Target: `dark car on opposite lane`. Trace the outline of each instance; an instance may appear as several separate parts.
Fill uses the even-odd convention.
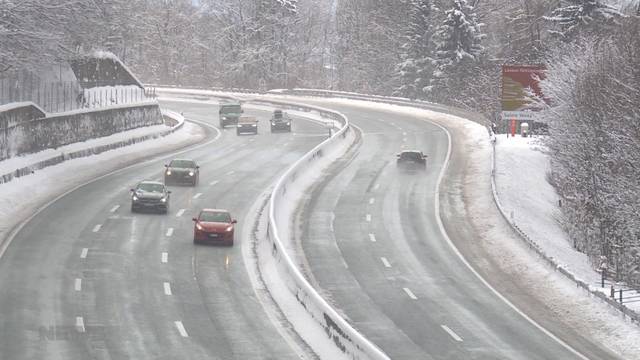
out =
[[[165,185],[174,184],[187,184],[193,186],[197,186],[199,179],[199,167],[194,160],[182,159],[175,159],[165,166],[164,179]]]
[[[234,225],[238,222],[231,217],[230,213],[226,210],[220,209],[202,209],[197,218],[192,218],[195,223],[194,228],[194,243],[204,243],[221,244],[231,246],[234,244]]]
[[[399,168],[412,169],[417,168],[422,169],[426,169],[426,158],[428,157],[418,150],[405,150],[397,154],[397,165]]]
[[[131,211],[136,212],[140,210],[144,210],[159,211],[166,214],[169,208],[170,192],[163,183],[155,181],[141,181],[135,188],[131,189]]]

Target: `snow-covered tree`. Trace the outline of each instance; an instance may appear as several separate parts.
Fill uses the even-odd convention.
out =
[[[559,6],[553,10],[551,16],[545,17],[545,19],[557,24],[560,30],[551,30],[551,32],[567,40],[573,39],[582,30],[587,30],[596,31],[615,23],[620,18],[624,16],[618,9],[602,0],[561,0]]]
[[[402,61],[397,67],[401,82],[401,86],[395,90],[395,94],[405,97],[414,98],[424,98],[424,88],[428,86],[432,71],[431,58],[431,41],[430,39],[433,34],[432,29],[432,5],[430,0],[410,0],[410,15],[406,33],[406,41],[402,46],[403,51],[402,55]]]
[[[484,49],[481,43],[484,36],[480,28],[482,24],[477,21],[475,9],[464,0],[453,0],[453,7],[445,12],[445,18],[441,25],[436,29],[433,39],[435,46],[435,54],[433,63],[435,68],[429,89],[432,97],[436,99],[444,99],[449,97],[448,91],[457,91],[457,86],[462,78],[467,78],[474,62],[478,61]]]

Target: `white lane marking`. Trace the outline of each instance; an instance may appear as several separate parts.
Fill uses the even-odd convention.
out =
[[[176,217],[180,217],[184,214],[186,210],[185,209],[181,209],[176,213]]]
[[[77,332],[84,333],[85,331],[85,329],[83,317],[79,316],[77,317],[76,318],[76,324],[75,324]]]
[[[95,226],[92,231],[95,232],[99,232],[102,226],[102,224],[99,224]]]
[[[179,332],[182,337],[188,337],[188,335],[185,328],[181,321],[175,321],[174,323],[177,328]]]
[[[410,289],[405,287],[405,288],[402,289],[405,291],[405,292],[411,299],[416,300],[417,298]]]
[[[333,232],[334,232],[335,213],[331,212],[330,215],[331,220],[330,223],[330,231]]]
[[[75,291],[81,291],[82,285],[82,279],[76,277],[74,287]]]
[[[110,212],[113,213],[117,211],[120,207],[120,205],[115,205],[111,210],[110,208]]]
[[[375,202],[375,198],[370,198],[369,200],[369,204],[374,204]]]
[[[88,254],[88,250],[90,249],[86,248],[83,248],[81,252],[80,257],[81,259],[85,259],[86,258]]]
[[[228,172],[224,175],[231,175],[235,173],[236,172],[232,170]]]
[[[427,121],[437,126],[443,130],[446,134],[448,139],[448,147],[445,159],[437,180],[434,201],[434,205],[437,223],[440,230],[450,247],[467,268],[492,292],[501,300],[531,324],[569,351],[584,360],[590,359],[558,337],[524,313],[497,290],[483,277],[469,263],[449,237],[444,227],[441,216],[439,201],[439,195],[441,184],[448,167],[452,151],[452,144],[451,135],[446,128],[432,121]]]
[[[174,229],[172,228],[168,228],[166,234],[167,237],[169,237],[173,235]]]
[[[463,340],[463,339],[447,326],[443,324],[442,326],[441,324],[441,328],[447,332],[455,341],[462,342]]]
[[[389,262],[385,257],[382,257],[380,258],[384,266],[388,268],[391,268],[391,264]]]
[[[375,184],[374,189],[375,190],[379,189],[380,185],[381,184]]]
[[[193,198],[194,199],[196,199],[200,197],[201,195],[202,197],[202,193],[198,193],[194,195]]]
[[[366,214],[366,220],[367,222],[371,222],[371,214]]]
[[[285,147],[290,143],[286,142],[281,146]]]
[[[407,141],[407,138],[403,138],[402,141],[405,142]]]
[[[402,135],[405,136],[408,134],[405,132],[403,132]]]
[[[369,234],[369,238],[371,242],[376,242],[376,238],[374,234]]]
[[[172,295],[171,287],[169,282],[164,282],[163,287],[164,287],[164,291],[165,295]]]
[[[216,180],[212,181],[208,184],[211,186],[212,186],[216,185],[219,181],[220,180]]]
[[[167,263],[168,261],[168,253],[166,252],[162,252],[161,257],[161,262],[163,263]]]

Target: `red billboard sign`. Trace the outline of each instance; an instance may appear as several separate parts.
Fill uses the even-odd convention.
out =
[[[502,65],[502,110],[504,119],[529,120],[533,120],[535,116],[534,112],[539,111],[542,107],[541,103],[544,99],[540,85],[540,81],[546,78],[545,67],[541,65]]]

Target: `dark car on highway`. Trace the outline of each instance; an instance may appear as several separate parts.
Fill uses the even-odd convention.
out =
[[[197,218],[192,218],[195,223],[194,228],[194,243],[204,243],[221,244],[231,246],[234,244],[234,225],[237,221],[231,217],[230,213],[226,210],[218,209],[202,209]]]
[[[426,158],[428,157],[418,150],[405,150],[397,154],[397,166],[401,168],[412,169],[417,168],[422,169],[426,169]]]
[[[271,132],[282,131],[291,132],[291,119],[286,113],[281,110],[277,109],[278,110],[274,110],[273,115],[270,121],[271,125]]]
[[[165,165],[164,182],[166,185],[175,184],[185,184],[193,186],[197,186],[199,179],[199,167],[194,160],[182,159],[173,159],[169,164]]]
[[[220,104],[219,113],[219,124],[221,129],[228,125],[236,125],[240,116],[243,112],[242,108],[240,103],[235,101],[224,101]]]
[[[136,212],[142,210],[158,211],[166,214],[169,208],[170,192],[163,183],[155,181],[141,181],[135,188],[131,189],[131,211]]]
[[[258,134],[258,121],[255,117],[249,116],[243,116],[239,118],[237,125],[237,129],[236,130],[238,136],[243,133]]]

